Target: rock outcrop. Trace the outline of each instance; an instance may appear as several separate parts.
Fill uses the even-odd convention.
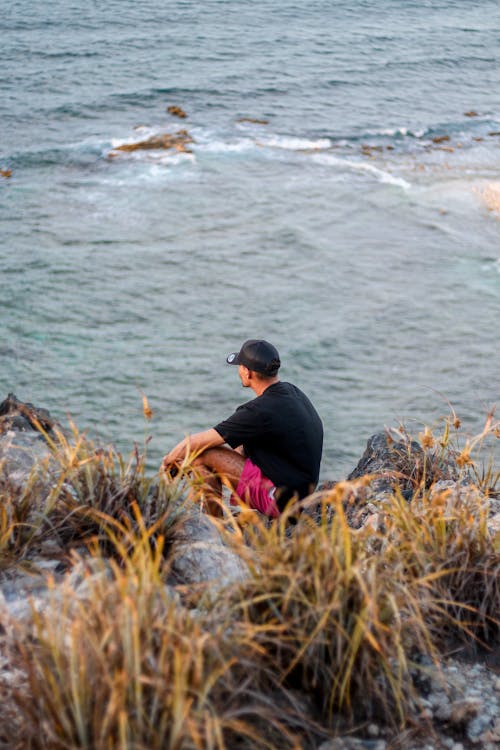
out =
[[[486,663],[466,662],[444,657],[440,665],[431,660],[424,665],[425,685],[422,681],[422,669],[415,675],[418,692],[415,698],[421,724],[437,742],[435,746],[457,750],[472,747],[494,750],[500,744],[500,679]],[[451,458],[446,459],[408,437],[382,432],[369,438],[365,452],[347,479],[360,488],[360,497],[353,496],[354,511],[358,501],[366,524],[378,515],[391,493],[399,492],[409,501],[415,488],[424,486],[429,493],[448,493],[451,502],[470,502],[470,496],[480,492]],[[91,558],[80,548],[74,556],[73,565],[60,568],[61,550],[53,540],[42,537],[38,542],[37,555],[30,559],[26,569],[4,570],[0,575],[0,692],[4,704],[11,692],[24,684],[25,676],[17,674],[8,651],[2,651],[1,635],[21,621],[30,621],[34,613],[56,602],[68,585],[79,603],[89,601],[96,591],[95,584],[113,575],[110,560],[98,561]],[[196,505],[187,503],[178,509],[183,521],[176,528],[167,592],[176,603],[180,603],[179,589],[200,586],[215,591],[226,583],[244,580],[248,572],[240,557],[227,545],[217,526]],[[57,481],[56,469],[46,472],[52,454],[46,438],[61,428],[47,411],[18,400],[12,393],[0,405],[0,488],[9,482],[18,487],[31,480],[33,470],[40,464],[48,483]],[[389,750],[393,740],[387,727],[372,723],[363,729],[363,737],[348,736],[332,738],[318,745],[318,750]],[[489,508],[490,520],[500,520],[500,499],[481,497],[477,500]],[[409,734],[403,745],[410,750],[421,750],[432,745]],[[359,526],[359,513],[348,517],[354,526]]]
[[[380,432],[370,437],[363,455],[357,465],[348,476],[347,480],[354,480],[368,476],[373,477],[367,487],[367,495],[376,496],[382,493],[393,493],[397,488],[408,501],[415,490],[424,479],[427,487],[439,480],[457,480],[459,476],[458,466],[453,462],[430,450],[424,450],[419,442],[405,435],[394,436],[387,432]]]
[[[51,482],[50,472],[46,473],[51,455],[45,436],[54,437],[54,428],[59,427],[47,410],[38,408],[29,403],[20,402],[12,392],[0,405],[0,460],[1,474],[0,481],[3,485],[7,482],[14,488],[21,489],[27,482],[37,465],[43,466],[43,470],[39,474],[39,481],[45,483],[48,492]]]
[[[50,433],[57,425],[56,420],[52,418],[49,412],[45,409],[36,407],[32,404],[19,401],[13,393],[9,393],[7,397],[0,405],[0,434],[10,429],[18,431],[35,430],[39,432],[44,431]]]

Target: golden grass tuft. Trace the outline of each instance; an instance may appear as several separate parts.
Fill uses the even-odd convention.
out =
[[[42,537],[44,524],[43,501],[36,502],[36,498],[44,495],[41,485],[39,471],[36,466],[30,473],[26,482],[22,486],[10,480],[8,476],[4,475],[0,466],[0,571],[4,570],[14,564],[22,562],[29,552]]]
[[[210,631],[202,612],[189,612],[163,583],[163,559],[161,542],[152,551],[147,533],[135,537],[134,544],[117,546],[122,563],[95,558],[83,598],[67,584],[63,589],[54,589],[52,606],[40,613],[34,611],[32,624],[18,627],[17,666],[27,673],[27,690],[17,692],[16,700],[23,722],[23,741],[33,750],[64,750],[68,748],[140,750],[214,749],[260,747],[270,749],[298,747],[293,734],[275,715],[274,707],[267,697],[256,689],[259,671],[252,659],[255,647],[228,634],[228,622]]]
[[[52,532],[62,546],[70,548],[76,544],[101,543],[111,554],[115,548],[109,544],[109,532],[116,534],[123,532],[124,537],[133,530],[140,531],[145,526],[169,539],[173,536],[180,514],[179,510],[183,488],[181,482],[147,477],[145,467],[146,458],[136,447],[127,462],[112,446],[105,448],[97,447],[72,425],[71,439],[58,432],[56,441],[52,441],[52,449],[60,469],[58,482],[51,494],[46,521]]]
[[[491,537],[487,529],[488,499],[474,486],[461,486],[456,484],[451,487],[418,495],[409,504],[401,498],[395,497],[384,509],[384,533],[380,538],[381,550],[388,565],[393,569],[398,569],[409,584],[422,587],[421,598],[428,628],[435,643],[447,644],[454,639],[470,642],[472,638],[486,645],[498,639],[500,622],[500,548]]]
[[[368,531],[355,532],[348,527],[342,503],[349,483],[344,483],[322,498],[322,520],[318,525],[304,514],[291,535],[286,532],[286,519],[268,528],[259,522],[251,535],[251,551],[240,549],[251,571],[251,580],[225,591],[215,607],[220,611],[229,606],[236,630],[260,646],[264,661],[279,674],[283,684],[291,688],[300,688],[313,699],[323,723],[331,727],[339,712],[356,722],[376,715],[388,722],[403,722],[412,705],[411,684],[411,649],[418,647],[427,652],[433,648],[415,591],[388,566],[385,556],[371,553],[367,543]],[[332,523],[328,521],[332,504],[334,508]]]

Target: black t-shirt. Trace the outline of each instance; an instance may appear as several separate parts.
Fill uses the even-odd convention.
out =
[[[216,425],[215,429],[232,448],[242,445],[246,455],[279,489],[277,496],[278,504],[282,509],[289,498],[297,493],[300,499],[311,493],[318,482],[323,440],[323,426],[320,418],[307,396],[298,387],[286,382],[277,382],[266,389],[262,395],[238,407],[232,416]]]

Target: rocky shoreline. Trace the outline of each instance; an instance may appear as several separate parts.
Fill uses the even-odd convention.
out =
[[[497,639],[487,650],[472,643],[459,643],[438,661],[422,656],[422,665],[416,678],[418,711],[411,725],[398,733],[375,720],[346,733],[316,742],[317,750],[389,750],[397,748],[408,750],[459,750],[500,748],[500,644]],[[457,501],[479,491],[471,479],[450,456],[429,463],[429,454],[420,443],[401,433],[382,432],[371,437],[357,466],[347,478],[344,505],[347,520],[353,530],[371,529],[384,532],[384,505],[397,493],[408,502],[416,485],[426,484],[429,492],[446,492]],[[94,571],[86,547],[76,542],[72,555],[53,537],[39,539],[16,565],[3,564],[0,573],[0,689],[5,711],[14,713],[12,695],[23,688],[26,678],[11,662],[12,643],[18,624],[28,622],[58,596],[58,589],[69,585],[76,596],[84,601],[89,592],[89,578],[102,575],[102,570]],[[0,450],[1,480],[4,496],[7,490],[27,504],[36,483],[36,498],[49,499],[58,480],[58,465],[50,446],[56,430],[60,428],[47,411],[20,401],[11,393],[0,405]],[[174,601],[192,587],[207,586],[215,590],[223,584],[245,580],[247,570],[241,558],[230,548],[218,529],[198,508],[192,507],[175,533],[174,553],[167,588]],[[498,545],[500,529],[500,499],[495,492],[483,499],[488,514],[487,527],[492,542]],[[24,747],[17,737],[15,746],[5,727],[0,732],[0,747]],[[311,501],[305,513],[314,519],[319,512],[318,505]],[[324,484],[319,494],[331,491],[338,483]]]

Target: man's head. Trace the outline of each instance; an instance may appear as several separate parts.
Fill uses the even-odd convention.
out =
[[[229,355],[226,360],[228,364],[240,366],[240,375],[243,385],[246,385],[242,376],[242,368],[256,374],[257,379],[264,380],[270,380],[276,378],[281,363],[277,349],[271,344],[264,340],[249,339],[243,344],[239,352],[234,352]]]

